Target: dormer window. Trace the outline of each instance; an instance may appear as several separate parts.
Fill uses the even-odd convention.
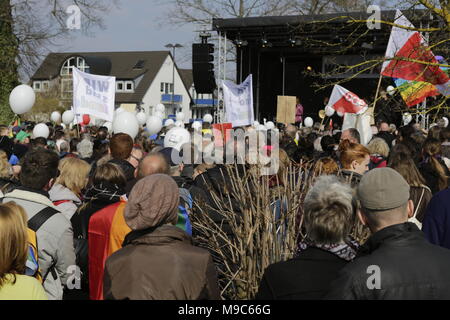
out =
[[[134,69],[143,69],[145,62],[145,60],[139,60],[135,65],[133,68]]]
[[[65,76],[72,75],[73,71],[74,66],[75,67],[81,71],[84,72],[88,73],[90,72],[90,68],[82,57],[73,57],[68,59],[64,62],[64,63],[61,69],[60,76]]]

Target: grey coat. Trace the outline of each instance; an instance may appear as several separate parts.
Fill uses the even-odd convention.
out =
[[[46,292],[50,300],[61,300],[63,296],[63,288],[69,279],[68,268],[76,265],[75,260],[75,253],[73,243],[73,233],[70,221],[62,214],[56,214],[47,220],[36,233],[38,246],[38,260],[41,273],[43,277],[48,274],[43,285]],[[58,210],[49,199],[45,195],[35,192],[16,189],[12,192],[5,195],[4,202],[14,201],[25,209],[29,219],[46,207],[50,206]],[[54,269],[53,276],[50,267],[54,264]]]

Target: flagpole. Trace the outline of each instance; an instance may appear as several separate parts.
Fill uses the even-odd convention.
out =
[[[380,75],[377,87],[375,98],[373,105],[373,113],[374,123],[375,121],[375,109],[377,102],[378,96],[380,89],[382,79],[382,75],[380,72]]]

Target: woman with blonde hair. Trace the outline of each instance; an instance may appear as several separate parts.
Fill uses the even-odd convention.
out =
[[[82,203],[82,190],[86,187],[91,166],[86,162],[77,158],[64,158],[59,163],[58,169],[59,171],[59,175],[56,180],[54,185],[49,192],[50,198],[62,213],[70,220],[77,209]]]
[[[390,150],[388,145],[383,138],[375,138],[370,141],[370,142],[367,147],[370,153],[370,158],[369,169],[379,168],[386,167],[387,165],[387,159],[389,155]]]
[[[47,296],[42,286],[36,278],[25,275],[26,264],[29,249],[27,227],[27,215],[22,207],[13,202],[0,205],[0,300],[48,300]]]
[[[0,151],[0,197],[1,197],[5,196],[3,195],[10,192],[17,187],[17,183],[14,179],[13,172],[11,165],[9,164],[7,155],[5,151],[1,150]]]

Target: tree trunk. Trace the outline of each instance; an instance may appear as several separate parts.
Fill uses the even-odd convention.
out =
[[[19,84],[16,59],[18,55],[18,42],[13,30],[13,24],[12,10],[10,0],[0,0],[0,124],[4,124],[8,125],[13,119],[14,115],[9,106],[9,95],[13,88]]]

